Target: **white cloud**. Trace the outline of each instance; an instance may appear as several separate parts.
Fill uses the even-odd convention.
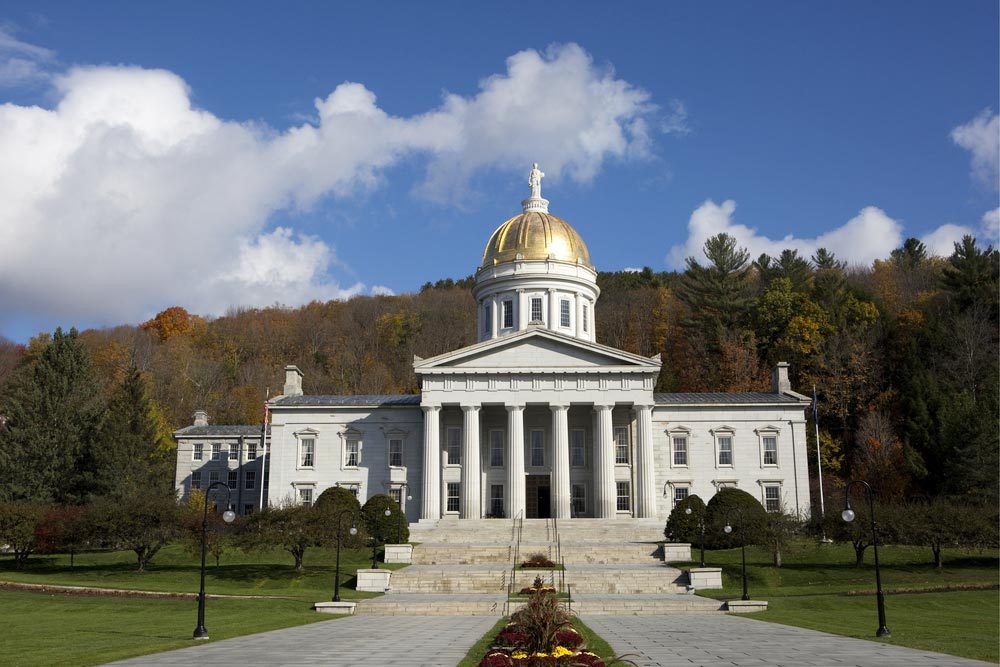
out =
[[[998,189],[998,172],[1000,172],[1000,116],[987,109],[966,124],[954,128],[951,133],[952,140],[958,145],[971,152],[971,171],[974,178],[986,186],[994,189]]]
[[[55,59],[55,53],[51,50],[22,41],[16,38],[9,27],[0,24],[0,87],[14,87],[38,82],[48,78],[49,74],[45,67]]]
[[[1000,206],[998,208],[988,211],[982,216],[981,223],[981,229],[983,238],[988,242],[995,245],[1000,239]]]
[[[506,73],[484,79],[477,94],[467,97],[447,95],[439,107],[410,117],[393,116],[377,106],[375,95],[359,83],[344,83],[315,103],[317,119],[283,130],[224,120],[194,107],[185,81],[169,71],[126,67],[75,67],[54,80],[58,101],[52,109],[0,104],[0,247],[8,249],[0,266],[0,318],[30,313],[104,323],[140,320],[166,306],[181,303],[203,313],[222,313],[231,306],[345,297],[364,289],[363,284],[343,288],[328,272],[339,265],[333,249],[322,240],[282,228],[267,231],[272,214],[282,209],[305,210],[325,196],[345,197],[377,187],[386,169],[413,155],[428,161],[423,193],[448,200],[473,171],[491,168],[523,171],[531,160],[539,161],[549,176],[588,181],[608,159],[646,154],[649,140],[645,118],[654,113],[648,94],[596,66],[580,47],[570,44],[538,52],[528,49],[508,58]],[[0,45],[37,61],[50,56],[3,33]]]
[[[392,296],[396,293],[390,288],[385,286],[379,285],[375,285],[371,287],[370,293],[374,296]]]
[[[920,239],[926,247],[929,254],[947,257],[953,253],[955,243],[961,240],[963,236],[968,235],[976,236],[976,232],[967,226],[952,224],[951,223],[942,225]]]

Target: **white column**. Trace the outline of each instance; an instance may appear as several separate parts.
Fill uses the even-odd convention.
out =
[[[501,314],[499,312],[500,303],[497,296],[493,295],[490,299],[492,305],[491,308],[491,339],[496,339],[498,335],[498,325],[500,321]]]
[[[424,439],[421,519],[439,519],[441,515],[440,445],[439,440],[439,418],[441,406],[433,405],[422,406],[424,413]]]
[[[655,466],[653,454],[652,433],[652,405],[635,405],[637,424],[636,432],[637,436],[636,457],[637,478],[636,503],[636,516],[641,518],[656,517],[655,475]]]
[[[522,516],[525,509],[525,482],[524,434],[523,413],[525,405],[505,405],[508,414],[507,429],[507,490],[506,499],[508,518],[516,518],[520,512]]]
[[[552,475],[552,487],[554,514],[555,518],[570,518],[570,502],[571,498],[570,479],[568,425],[568,405],[549,404],[552,415],[552,432],[553,452]]]
[[[559,331],[560,315],[558,300],[558,293],[555,289],[551,288],[548,290],[549,302],[549,316],[548,329],[554,331]]]
[[[596,425],[595,440],[596,444],[595,469],[595,509],[599,518],[613,518],[616,514],[616,498],[614,445],[612,421],[612,405],[595,405]]]
[[[583,330],[583,309],[582,305],[584,300],[579,292],[574,295],[574,311],[575,315],[574,320],[574,333],[577,338],[585,338],[586,336]]]
[[[479,405],[462,405],[463,417],[463,442],[461,480],[461,518],[482,519],[481,506],[480,475],[480,436]]]
[[[517,291],[517,311],[516,315],[517,319],[516,326],[517,330],[522,331],[527,329],[528,323],[531,315],[527,312],[526,297],[524,290],[519,288]]]

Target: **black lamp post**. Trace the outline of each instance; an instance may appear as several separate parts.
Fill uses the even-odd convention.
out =
[[[205,602],[206,598],[205,585],[205,577],[207,542],[207,529],[208,523],[207,518],[209,497],[214,487],[220,487],[226,490],[226,509],[223,514],[223,520],[227,523],[231,523],[235,518],[235,513],[228,508],[231,492],[227,484],[217,481],[210,484],[205,493],[202,527],[201,546],[200,587],[198,602],[198,614],[197,625],[193,635],[193,639],[209,639],[208,631],[205,627]]]
[[[743,511],[737,508],[732,510],[732,513],[735,513],[738,519],[738,527],[741,539],[742,567],[742,582],[743,590],[741,599],[745,601],[751,600],[748,593],[746,567],[745,544],[746,535],[744,517]],[[733,528],[727,517],[727,521],[723,531],[728,534],[732,533]]]
[[[342,520],[344,516],[349,515],[355,516],[355,523],[356,525],[356,516],[353,509],[345,509],[338,514],[336,520],[337,535],[336,536],[336,561],[334,594],[332,600],[334,602],[340,602],[339,590],[340,572],[340,554],[342,538]],[[357,534],[357,527],[352,525],[349,531],[352,536]]]
[[[705,513],[704,508],[699,518],[700,538],[701,538],[700,545],[700,567],[705,568]],[[685,509],[686,515],[690,515],[694,512],[690,506]]]
[[[373,522],[372,549],[372,569],[378,569],[377,558],[377,547],[380,535],[379,534],[379,525],[377,520]],[[388,508],[384,510],[384,516],[389,517],[392,511]]]
[[[846,522],[851,522],[857,517],[850,504],[850,491],[854,485],[859,484],[866,490],[870,507],[871,523],[877,591],[877,605],[879,625],[875,636],[882,637],[892,636],[886,625],[884,601],[884,594],[881,583],[877,532],[874,504],[874,493],[870,485],[865,480],[851,480],[845,489],[845,508],[842,513],[842,519]]]
[[[405,514],[403,511],[401,504],[400,506],[397,518],[397,523],[396,544],[401,544],[402,528],[404,520]],[[402,499],[402,488],[406,488],[405,482],[401,487],[400,493]],[[406,500],[411,500],[413,496],[406,496]]]

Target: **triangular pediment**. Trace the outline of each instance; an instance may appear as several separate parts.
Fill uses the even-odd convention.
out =
[[[500,369],[504,370],[606,368],[615,367],[658,369],[660,365],[659,356],[649,358],[541,329],[530,330],[480,343],[431,358],[415,360],[414,367],[416,372],[435,369],[478,370]]]

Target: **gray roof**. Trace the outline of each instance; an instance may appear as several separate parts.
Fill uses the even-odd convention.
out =
[[[709,393],[654,393],[654,402],[659,405],[694,404],[772,404],[776,403],[789,404],[798,404],[802,400],[797,398],[783,394],[756,392],[735,393],[717,392]]]
[[[316,395],[284,396],[275,400],[272,404],[276,406],[335,406],[362,407],[377,406],[381,407],[402,406],[420,406],[421,396],[417,394],[411,395]]]
[[[197,426],[189,426],[176,430],[174,434],[179,435],[195,437],[228,436],[259,436],[261,431],[261,424],[256,425],[219,425]],[[270,432],[270,426],[267,431]]]

